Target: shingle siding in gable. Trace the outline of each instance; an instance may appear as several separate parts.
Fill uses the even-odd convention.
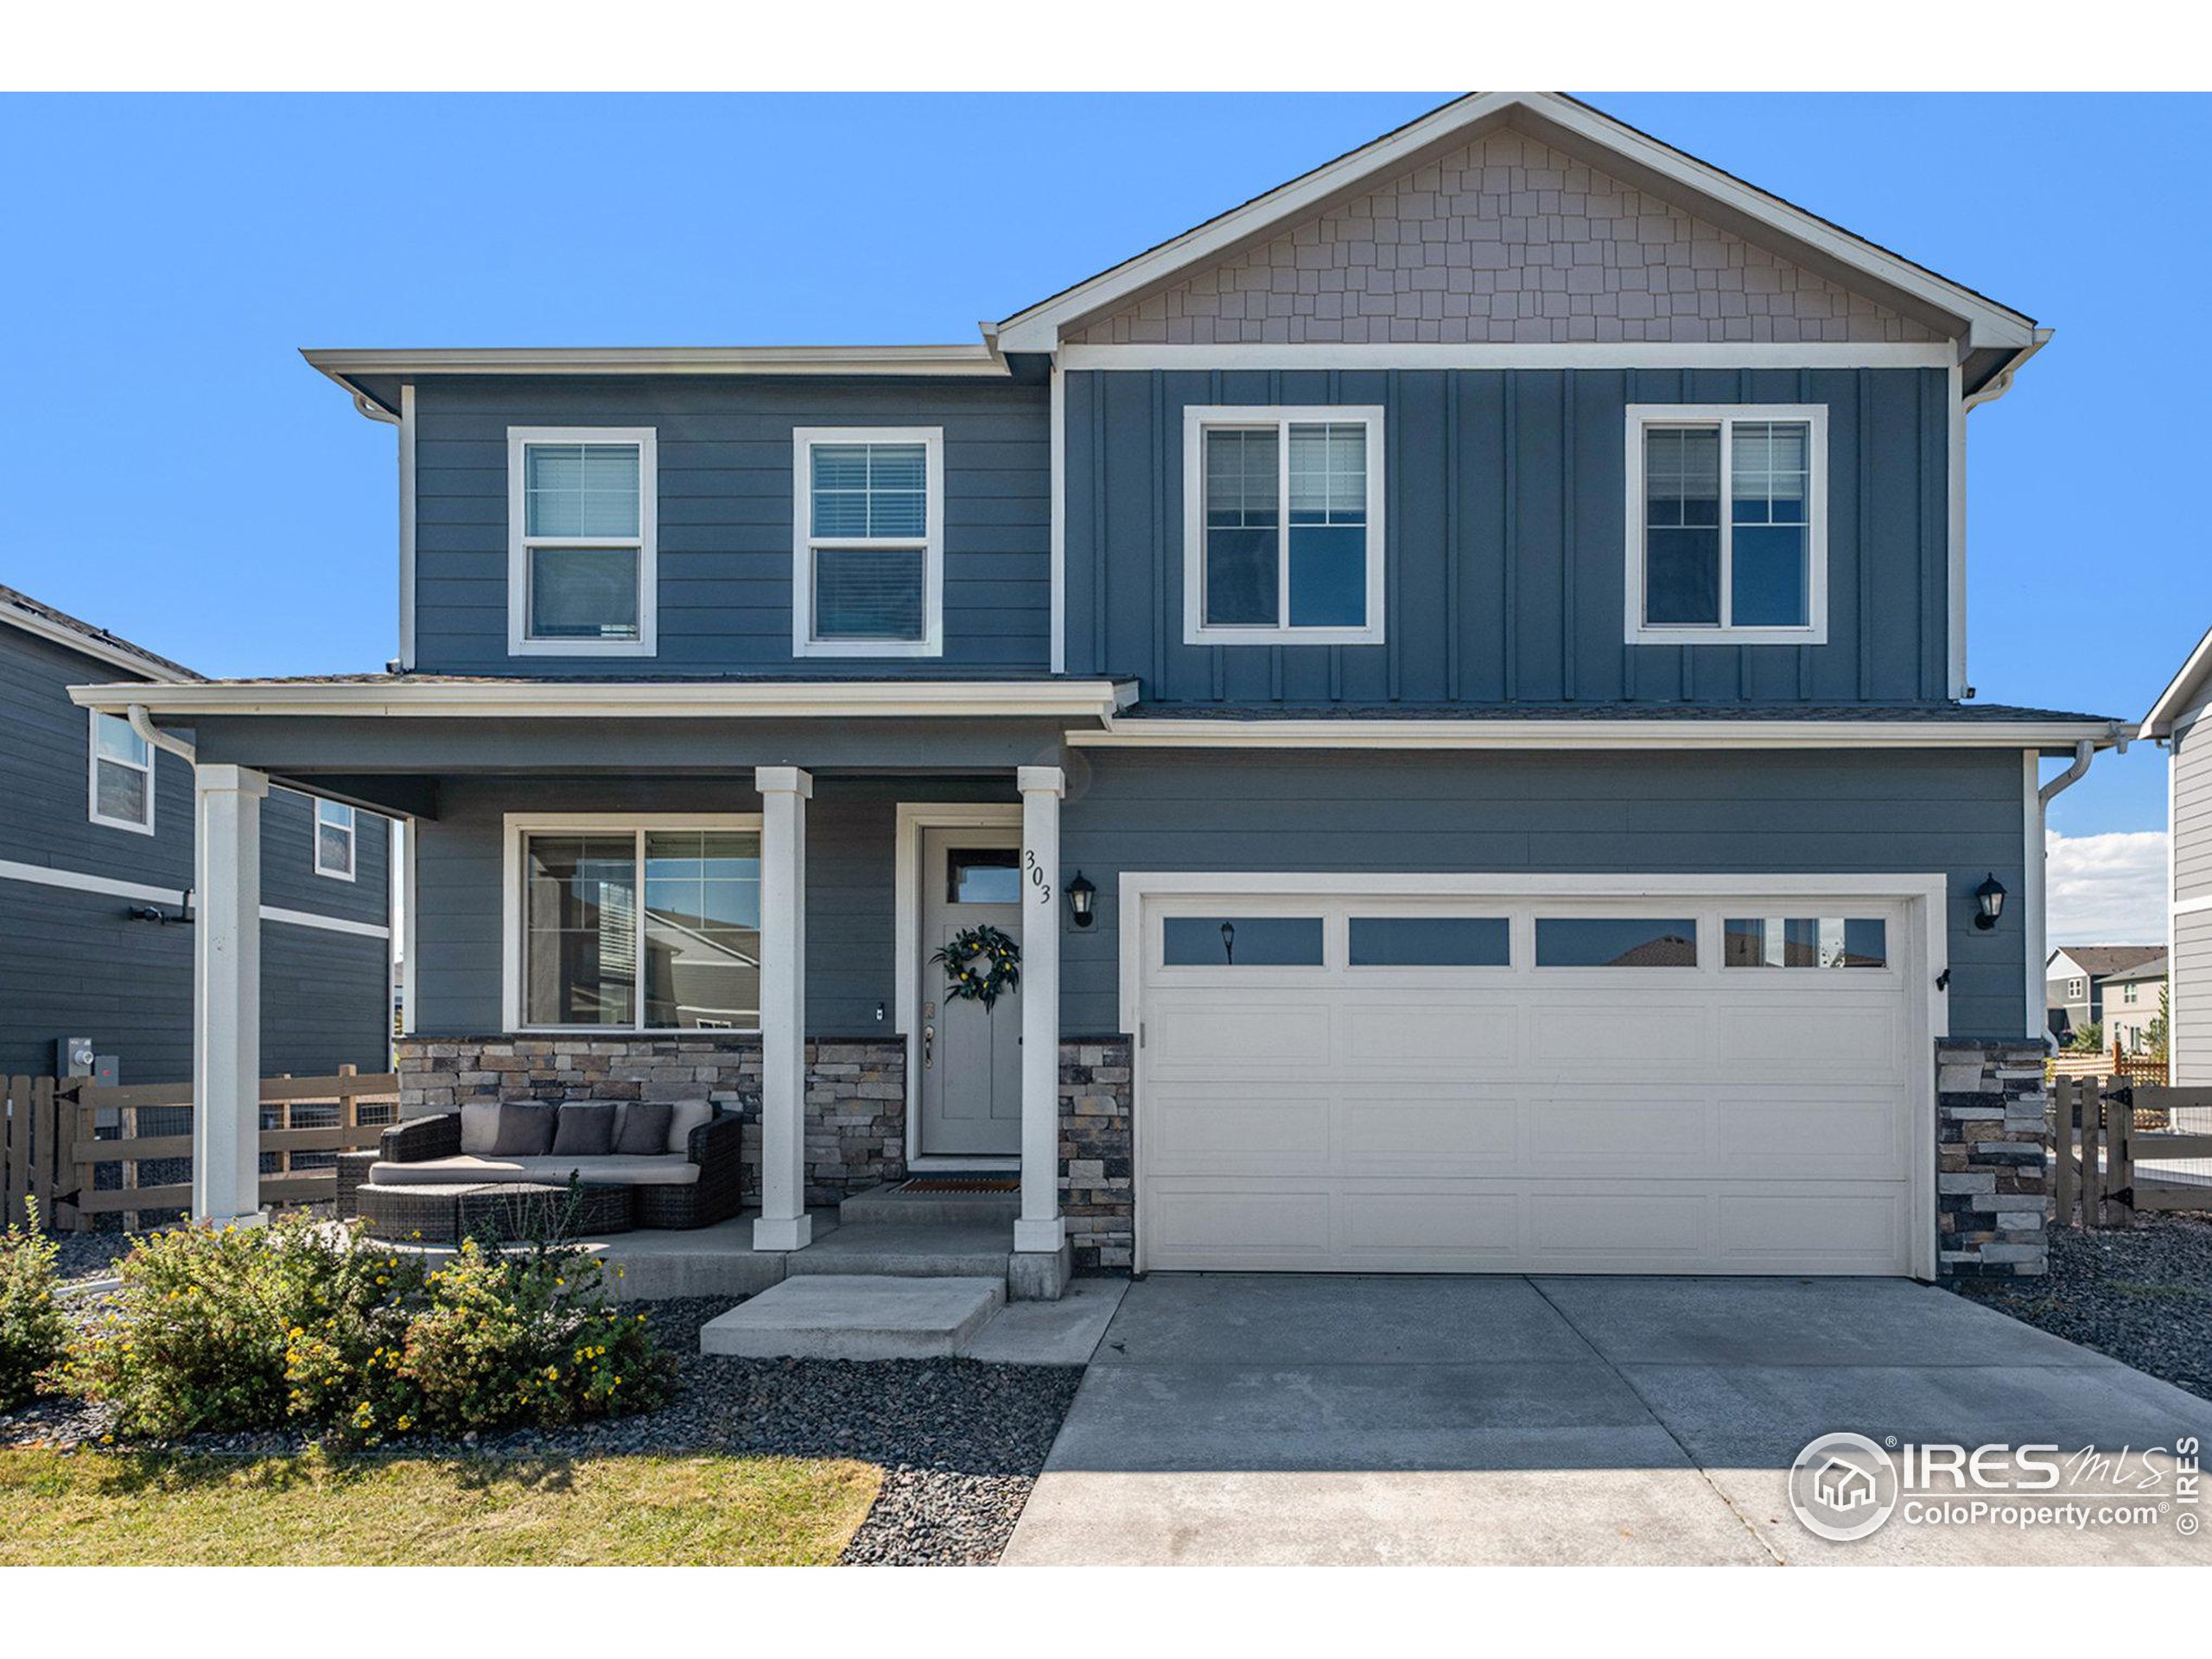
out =
[[[795,671],[791,645],[792,429],[802,426],[884,425],[942,426],[945,440],[944,655],[938,659],[805,658],[808,677],[1046,669],[1049,664],[1051,482],[1048,397],[1045,387],[1003,382],[715,378],[504,378],[429,381],[417,390],[416,666],[427,671],[575,673],[634,679],[664,672]],[[653,658],[507,657],[507,428],[518,425],[652,426],[658,435],[658,653]]]
[[[1948,459],[1944,374],[1932,370],[1593,370],[1077,371],[1067,375],[1067,670],[1139,677],[1148,702],[1747,702],[1767,703],[1940,701],[1947,693]],[[1632,645],[1624,643],[1626,408],[1630,404],[1820,404],[1828,406],[1828,643],[1821,646]],[[1386,410],[1388,578],[1385,645],[1377,647],[1185,645],[1183,641],[1183,413],[1185,404],[1382,404]]]
[[[1083,344],[1669,341],[1933,341],[1933,332],[1533,139],[1498,131],[1069,336]]]

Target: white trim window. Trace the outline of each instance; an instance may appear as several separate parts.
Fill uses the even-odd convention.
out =
[[[1827,410],[1822,405],[1630,405],[1626,414],[1626,637],[1629,643],[1826,644],[1827,628],[1826,519]]]
[[[760,1027],[760,817],[757,815],[645,816],[510,814],[506,818],[503,985],[505,1017],[509,1030],[757,1031]]]
[[[934,657],[942,655],[944,518],[943,430],[931,428],[799,428],[794,429],[793,653],[795,657]]]
[[[348,804],[316,798],[313,802],[315,810],[313,868],[316,875],[349,881],[356,880],[357,823],[355,810]]]
[[[1380,406],[1192,406],[1184,410],[1184,642],[1192,645],[1372,645],[1384,642],[1384,411]]]
[[[155,766],[152,748],[124,717],[89,709],[88,767],[88,817],[92,823],[146,835],[155,834]]]
[[[509,525],[509,651],[512,655],[651,656],[657,649],[657,437],[652,428],[517,428],[508,429]]]

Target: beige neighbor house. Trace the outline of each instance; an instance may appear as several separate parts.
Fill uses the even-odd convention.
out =
[[[2111,976],[2103,982],[2103,1038],[2106,1046],[2130,1053],[2141,1053],[2155,1045],[2157,1033],[2152,1029],[2161,1014],[2162,998],[2168,979],[2166,951],[2162,950],[2131,969]]]

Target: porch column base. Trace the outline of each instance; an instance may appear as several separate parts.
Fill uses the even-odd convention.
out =
[[[1065,1224],[1062,1217],[1055,1217],[1048,1220],[1017,1219],[1014,1224],[1014,1250],[1020,1253],[1055,1252],[1062,1249],[1065,1243]]]
[[[753,1224],[753,1247],[755,1251],[791,1251],[806,1248],[811,1241],[811,1217],[803,1214],[794,1218],[758,1217]]]
[[[1055,1301],[1061,1299],[1072,1275],[1072,1247],[1064,1243],[1056,1252],[1018,1250],[1008,1257],[1007,1292],[1010,1301]]]

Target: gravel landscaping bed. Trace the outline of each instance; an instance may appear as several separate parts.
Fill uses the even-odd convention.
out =
[[[704,1451],[855,1459],[884,1469],[882,1491],[843,1558],[850,1564],[988,1565],[1001,1553],[1081,1380],[1080,1368],[987,1365],[963,1359],[868,1363],[704,1357],[696,1351],[698,1326],[734,1305],[727,1297],[639,1304],[679,1365],[671,1402],[653,1412],[567,1428],[444,1441],[413,1437],[385,1446],[386,1455],[474,1454],[530,1459]],[[0,1445],[115,1448],[105,1408],[50,1400],[0,1417]],[[226,1455],[274,1455],[305,1449],[304,1437],[283,1433],[195,1436],[167,1448]]]
[[[2050,1272],[2043,1278],[1955,1283],[1953,1288],[2020,1319],[2212,1400],[2212,1222],[2189,1216],[2164,1216],[2143,1219],[2134,1228],[2085,1233],[2072,1228],[2054,1228],[2050,1234]]]

